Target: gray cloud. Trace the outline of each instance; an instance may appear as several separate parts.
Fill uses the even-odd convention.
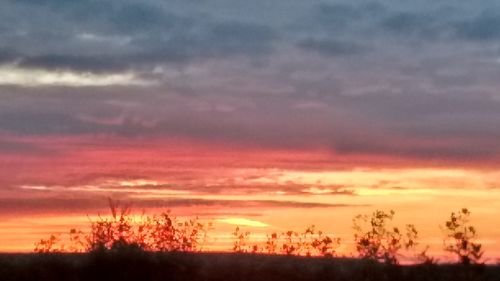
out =
[[[0,48],[0,64],[9,63],[11,63],[15,61],[15,60],[18,56],[14,50],[8,49]]]
[[[440,25],[439,19],[440,19],[442,15],[433,15],[422,13],[401,12],[389,16],[389,17],[383,20],[382,25],[383,28],[400,36],[410,38],[414,38],[422,40],[435,40],[446,34],[448,27]]]
[[[345,142],[337,141],[334,148],[340,154],[352,154],[367,155],[386,156],[390,155],[410,159],[433,161],[439,160],[444,161],[456,161],[460,162],[494,160],[498,157],[498,148],[494,148],[486,146],[468,145],[461,144],[457,145],[443,144],[435,144],[431,146],[419,144],[413,144],[401,145],[393,143],[384,143],[369,141],[346,140]]]
[[[40,113],[32,112],[2,112],[0,115],[0,127],[5,130],[20,134],[35,135],[60,134],[81,134],[90,133],[97,134],[105,130],[105,126],[90,123],[79,120],[73,116],[57,112],[38,112]]]
[[[299,42],[298,46],[304,49],[309,50],[315,51],[321,54],[335,56],[339,55],[342,56],[359,54],[365,50],[365,48],[355,43],[331,40],[327,40],[315,39],[309,38],[311,39],[306,39]]]
[[[126,4],[118,8],[115,13],[109,16],[109,21],[114,24],[119,31],[125,33],[146,31],[151,30],[167,30],[173,27],[179,19],[174,15],[166,13],[158,7],[141,3],[135,3],[131,4]]]
[[[157,65],[168,63],[185,63],[198,59],[207,59],[213,57],[224,57],[238,55],[260,55],[272,51],[272,41],[276,37],[270,28],[256,24],[251,24],[235,22],[215,23],[207,28],[204,35],[176,33],[170,34],[162,33],[136,37],[131,40],[131,48],[139,50],[124,53],[110,54],[92,54],[88,55],[74,54],[43,54],[37,55],[5,54],[4,61],[19,61],[18,65],[24,67],[30,67],[46,69],[62,69],[78,71],[105,72],[117,72],[129,69],[140,68],[152,68]]]
[[[150,2],[137,2],[107,1],[84,1],[59,3],[59,1],[45,1],[41,3],[25,1],[26,6],[11,4],[6,6],[23,17],[29,12],[35,13],[25,21],[17,24],[23,30],[17,33],[7,32],[0,34],[0,38],[9,39],[4,41],[4,49],[14,49],[19,50],[14,54],[3,52],[0,62],[9,62],[18,61],[20,66],[47,69],[67,69],[77,71],[114,72],[138,68],[145,68],[151,70],[157,65],[169,63],[187,63],[193,60],[239,55],[248,56],[261,55],[272,51],[272,43],[277,37],[272,27],[253,22],[233,20],[222,20],[205,15],[180,13],[165,9],[161,3]],[[50,30],[44,27],[48,25],[54,26]]]
[[[39,89],[25,89],[16,91],[38,91],[37,95],[29,94],[1,95],[4,102],[0,107],[0,131],[26,135],[68,135],[77,136],[112,135],[122,137],[162,138],[180,137],[211,143],[223,143],[265,148],[310,149],[329,146],[335,153],[382,155],[413,159],[464,161],[496,158],[500,151],[497,140],[500,136],[496,127],[500,119],[500,102],[485,96],[458,95],[454,92],[447,94],[432,94],[416,91],[399,94],[390,94],[383,92],[373,92],[362,95],[330,95],[306,99],[320,102],[320,107],[296,107],[305,99],[301,97],[285,96],[279,98],[265,97],[255,94],[240,96],[236,99],[224,91],[213,94],[187,96],[180,94],[153,94],[148,90],[117,88],[113,90],[95,89],[80,90],[68,95],[65,88],[59,89],[55,88],[45,93]],[[228,108],[217,109],[220,103],[229,103]],[[207,103],[202,107],[192,105],[203,102]]]
[[[455,25],[456,30],[456,34],[459,38],[469,40],[500,40],[500,32],[499,28],[500,24],[500,14],[496,13],[487,12],[483,12],[475,18],[457,23]]]
[[[160,1],[53,1],[42,1],[10,1],[3,5],[5,21],[0,23],[0,37],[4,41],[0,48],[0,63],[19,62],[20,66],[53,69],[99,72],[118,72],[131,69],[152,71],[155,66],[169,64],[187,64],[210,58],[222,59],[240,55],[252,58],[272,53],[277,47],[296,43],[305,51],[311,51],[330,56],[351,55],[392,37],[402,43],[411,40],[427,40],[459,38],[465,40],[495,39],[495,21],[498,17],[494,14],[483,12],[471,20],[460,16],[471,7],[462,4],[452,9],[447,3],[427,5],[405,5],[398,2],[369,2],[357,3],[338,1],[300,7],[308,13],[286,9],[291,17],[282,23],[262,19],[258,17],[244,17],[243,4],[233,4],[231,10],[234,14],[230,16],[219,14],[206,3],[202,5],[206,10],[197,9],[187,2],[173,1],[167,4]],[[279,5],[270,5],[270,11],[279,10]]]
[[[142,87],[115,86],[79,88],[49,86],[30,88],[23,85],[0,87],[0,131],[7,134],[92,136],[111,135],[126,138],[142,137],[147,138],[180,137],[212,143],[223,143],[265,148],[308,149],[328,148],[337,153],[386,155],[405,158],[421,158],[465,160],[496,157],[500,150],[497,143],[500,102],[498,95],[499,53],[494,43],[497,38],[494,28],[497,16],[493,11],[498,5],[483,1],[476,4],[428,1],[424,4],[395,1],[326,1],[322,4],[293,1],[288,5],[273,2],[264,7],[236,1],[200,2],[199,6],[183,1],[29,1],[6,1],[0,10],[0,64],[16,64],[20,68],[102,73],[119,73],[127,71],[159,83]],[[278,16],[264,18],[259,11]]]
[[[36,144],[29,143],[10,140],[0,140],[0,154],[27,155],[53,155],[52,151],[42,147]]]
[[[316,12],[315,15],[318,21],[327,29],[339,32],[352,26],[357,25],[367,20],[372,20],[381,16],[387,12],[385,6],[377,2],[371,2],[358,5],[350,3],[346,4],[339,1],[341,3],[320,4],[315,7]]]
[[[28,57],[19,56],[19,66],[31,68],[39,68],[51,70],[71,70],[81,72],[87,71],[96,72],[103,72],[120,71],[130,67],[126,57],[121,58],[110,56],[89,56],[67,55],[62,55],[50,54],[48,55],[44,55]]]

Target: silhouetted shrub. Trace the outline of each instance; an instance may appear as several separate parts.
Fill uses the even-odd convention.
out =
[[[59,244],[60,240],[59,236],[56,235],[52,233],[48,239],[42,239],[38,242],[35,243],[35,245],[34,252],[39,253],[53,253],[60,252],[64,250]]]
[[[258,251],[258,247],[255,245],[251,245],[249,244],[249,240],[250,232],[248,231],[242,231],[239,226],[238,226],[232,234],[233,236],[233,244],[232,251],[238,253],[247,253],[251,252],[254,253]]]
[[[417,245],[418,232],[413,224],[406,224],[404,233],[399,227],[387,225],[391,221],[396,213],[392,210],[388,213],[380,210],[376,210],[371,217],[364,215],[358,215],[353,220],[353,228],[355,231],[354,238],[357,251],[360,257],[381,261],[391,264],[397,264],[400,256],[400,250],[404,249],[408,250]]]
[[[256,253],[279,254],[305,256],[321,256],[332,257],[336,255],[336,250],[340,245],[340,238],[331,237],[324,234],[324,232],[315,230],[315,226],[313,224],[303,232],[289,231],[281,233],[275,232],[266,235],[266,240],[263,245],[260,246],[257,244],[250,245],[250,232],[243,232],[238,226],[232,234],[234,239],[233,244],[233,251],[238,252],[247,253],[251,252]]]
[[[47,239],[43,239],[35,244],[35,252],[39,253],[60,252],[90,252],[117,251],[135,249],[164,252],[173,251],[200,251],[207,239],[208,231],[211,227],[211,223],[202,223],[196,218],[181,222],[167,212],[157,215],[150,216],[142,215],[137,218],[131,215],[129,206],[124,205],[122,206],[117,202],[109,200],[109,205],[111,213],[111,217],[103,217],[99,215],[97,221],[90,221],[90,229],[88,233],[75,229],[70,229],[67,244],[64,244],[58,235],[52,235]]]
[[[466,208],[462,208],[460,211],[451,213],[450,218],[445,224],[445,229],[446,235],[444,239],[444,250],[456,255],[462,264],[480,263],[483,253],[481,244],[474,241],[477,237],[477,230],[469,223],[470,211]]]

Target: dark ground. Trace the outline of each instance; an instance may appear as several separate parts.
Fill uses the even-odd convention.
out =
[[[397,280],[408,281],[419,280],[448,281],[483,280],[500,281],[500,266],[423,265],[415,266],[391,266],[379,264],[370,261],[353,259],[314,258],[241,254],[185,253],[150,253],[137,251],[115,253],[111,252],[84,254],[0,254],[0,281],[36,280],[38,281],[55,280],[61,281],[66,280],[118,281],[139,280],[176,280],[205,281],[232,280],[236,281],[251,280],[287,281],[332,280],[358,281],[379,280]]]

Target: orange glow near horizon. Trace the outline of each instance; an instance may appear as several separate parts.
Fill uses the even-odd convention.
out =
[[[104,145],[90,141],[67,139],[34,140],[64,148],[62,153],[51,158],[41,157],[13,157],[9,155],[0,155],[4,170],[0,171],[0,182],[8,188],[0,193],[2,203],[0,217],[0,252],[32,252],[34,242],[52,233],[63,233],[74,227],[85,229],[90,215],[106,214],[106,198],[110,197],[131,203],[136,212],[156,213],[169,209],[174,215],[184,218],[199,216],[202,220],[214,222],[213,239],[206,250],[231,250],[231,233],[237,225],[249,230],[256,240],[263,239],[268,232],[303,231],[310,224],[343,240],[342,252],[346,255],[352,253],[352,218],[358,214],[369,214],[376,209],[396,211],[395,224],[414,223],[419,231],[421,246],[429,245],[431,254],[443,256],[441,227],[452,212],[466,206],[472,211],[472,222],[478,229],[479,237],[484,245],[486,259],[493,261],[500,257],[500,229],[495,226],[500,208],[500,174],[497,170],[455,165],[420,165],[409,163],[396,167],[392,165],[372,166],[367,162],[355,163],[360,159],[357,155],[351,159],[323,151],[270,151],[255,149],[222,148],[205,144],[186,143],[182,141],[122,144],[117,142],[115,146]]]

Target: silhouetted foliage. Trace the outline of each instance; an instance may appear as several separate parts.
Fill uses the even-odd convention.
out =
[[[250,252],[255,253],[259,250],[258,249],[257,245],[251,245],[249,244],[249,240],[250,232],[248,231],[242,231],[239,226],[237,227],[236,227],[234,232],[232,233],[234,241],[233,242],[233,249],[232,247],[233,252],[240,253],[248,253]]]
[[[106,217],[98,215],[96,220],[90,220],[89,232],[76,229],[72,229],[67,233],[68,239],[62,239],[62,235],[52,235],[35,243],[35,253],[81,252],[104,253],[149,251],[154,252],[188,252],[201,251],[207,240],[208,231],[212,229],[211,223],[200,222],[197,217],[182,222],[168,212],[150,216],[143,214],[136,216],[131,214],[129,206],[123,205],[116,201],[109,200],[109,204],[111,215]],[[358,215],[353,219],[354,239],[356,250],[359,257],[389,264],[399,264],[401,258],[405,256],[403,252],[417,249],[418,232],[413,224],[407,224],[402,228],[391,224],[395,214],[392,210],[388,212],[377,210],[370,215]],[[269,233],[264,241],[250,241],[250,232],[237,227],[233,233],[232,252],[280,255],[313,256],[336,257],[341,240],[316,229],[313,224],[302,232],[292,231]],[[464,208],[457,212],[452,212],[450,218],[445,224],[444,250],[457,255],[461,264],[480,263],[483,253],[481,244],[475,241],[477,234],[475,228],[469,224],[470,211]],[[435,264],[438,260],[427,255],[428,247],[412,257],[414,262],[429,265]]]
[[[403,255],[400,251],[416,248],[418,235],[415,225],[407,224],[403,230],[391,224],[395,213],[376,210],[371,216],[359,215],[353,219],[355,244],[359,256],[367,259],[336,258],[340,240],[327,235],[311,226],[302,232],[291,231],[269,233],[261,243],[251,243],[249,232],[237,227],[233,233],[233,254],[213,254],[200,252],[211,225],[199,222],[197,218],[180,222],[168,212],[151,216],[132,216],[129,207],[110,200],[111,217],[99,217],[90,223],[90,232],[71,229],[67,240],[63,240],[60,235],[53,235],[36,243],[35,251],[42,255],[0,255],[0,280],[16,281],[21,280],[87,280],[97,281],[121,280],[202,280],[206,281],[231,280],[273,280],[277,281],[336,280],[365,281],[391,280],[420,281],[424,280],[459,281],[497,281],[500,274],[500,268],[477,264],[482,256],[481,245],[475,242],[476,231],[469,223],[470,212],[466,209],[451,214],[450,220],[446,222],[445,250],[454,253],[460,258],[461,264],[449,265],[437,265],[436,260],[426,254],[427,248],[417,255],[417,259],[421,264],[410,266],[399,266],[399,260]],[[68,254],[59,252],[75,252],[78,254]],[[256,255],[246,255],[240,253],[253,253]],[[70,241],[66,245],[62,241]]]
[[[51,253],[60,252],[64,249],[59,247],[58,244],[60,240],[60,239],[57,235],[53,234],[52,233],[48,239],[42,239],[38,242],[35,243],[35,245],[34,252],[39,253]]]
[[[331,237],[324,234],[324,232],[315,230],[315,226],[313,225],[301,233],[294,231],[288,231],[280,233],[274,232],[266,235],[266,240],[262,246],[255,244],[251,245],[249,242],[250,232],[243,232],[238,226],[233,234],[233,251],[238,252],[247,253],[251,252],[256,253],[279,254],[305,256],[321,256],[332,257],[336,255],[336,250],[340,244],[340,238]]]
[[[456,255],[462,264],[480,263],[483,253],[481,244],[476,242],[477,232],[474,226],[470,225],[469,218],[470,220],[470,211],[466,208],[462,208],[459,212],[451,212],[450,219],[445,222],[445,229],[446,235],[444,239],[444,250]]]
[[[418,237],[418,232],[413,224],[406,224],[404,233],[399,227],[389,225],[396,213],[392,210],[388,213],[380,210],[376,210],[371,217],[364,215],[358,215],[353,220],[353,228],[355,231],[354,238],[357,251],[360,257],[381,261],[391,264],[397,264],[400,256],[400,250],[404,249],[408,250],[416,246]]]
[[[59,236],[52,235],[47,239],[43,239],[35,244],[35,252],[41,253],[56,252],[85,252],[120,251],[128,248],[152,251],[168,252],[169,251],[200,251],[207,239],[207,235],[208,231],[211,227],[211,223],[202,223],[196,218],[181,222],[167,212],[160,215],[147,216],[142,214],[138,219],[131,215],[129,206],[121,204],[109,199],[109,205],[111,213],[111,217],[103,217],[99,215],[96,221],[90,221],[90,229],[88,233],[75,229],[71,229],[69,233],[68,244],[63,244]]]

